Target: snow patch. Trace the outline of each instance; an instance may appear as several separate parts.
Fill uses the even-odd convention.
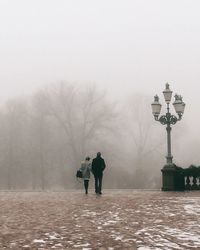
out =
[[[83,244],[75,244],[74,246],[75,248],[82,247],[86,247],[90,246],[90,243],[87,243]]]
[[[33,243],[44,244],[47,242],[42,239],[35,239],[34,238]]]
[[[190,205],[192,204],[188,204],[184,206],[184,211],[185,209],[186,213],[194,215],[198,215],[200,212],[200,206],[196,205],[198,204],[194,204]]]

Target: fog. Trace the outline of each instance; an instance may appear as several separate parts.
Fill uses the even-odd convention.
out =
[[[151,113],[151,103],[155,94],[159,94],[163,113],[167,110],[162,93],[167,81],[174,93],[181,94],[186,105],[185,113],[182,120],[172,127],[172,152],[174,162],[180,166],[187,167],[191,164],[199,165],[200,161],[199,149],[200,143],[198,109],[200,102],[199,96],[200,62],[200,31],[199,1],[179,0],[158,1],[160,0],[108,1],[70,1],[58,0],[13,1],[0,0],[0,97],[0,185],[2,189],[27,188],[40,189],[73,188],[79,187],[74,176],[77,168],[87,154],[93,158],[100,150],[107,164],[104,180],[105,188],[160,188],[161,167],[165,164],[166,146],[166,128],[155,121]]]

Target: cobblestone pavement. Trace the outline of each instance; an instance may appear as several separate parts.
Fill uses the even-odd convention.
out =
[[[97,249],[101,250],[132,249],[146,250],[151,249],[200,249],[200,192],[172,192],[150,191],[120,190],[104,190],[103,196],[97,196],[90,189],[90,193],[86,195],[81,191],[53,192],[0,192],[0,249],[36,249],[40,250],[45,249],[80,249],[84,250]]]

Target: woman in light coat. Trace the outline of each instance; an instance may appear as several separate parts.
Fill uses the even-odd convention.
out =
[[[90,177],[91,166],[90,157],[86,157],[85,159],[86,160],[81,163],[81,167],[80,169],[82,173],[82,175],[84,182],[85,194],[88,194],[88,190]]]

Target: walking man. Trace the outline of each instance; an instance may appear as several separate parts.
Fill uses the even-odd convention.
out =
[[[102,194],[101,189],[102,191],[102,184],[103,172],[106,166],[105,163],[104,159],[101,157],[101,153],[99,152],[98,151],[96,158],[93,159],[92,164],[92,173],[94,174],[95,182],[95,190],[96,194]]]

